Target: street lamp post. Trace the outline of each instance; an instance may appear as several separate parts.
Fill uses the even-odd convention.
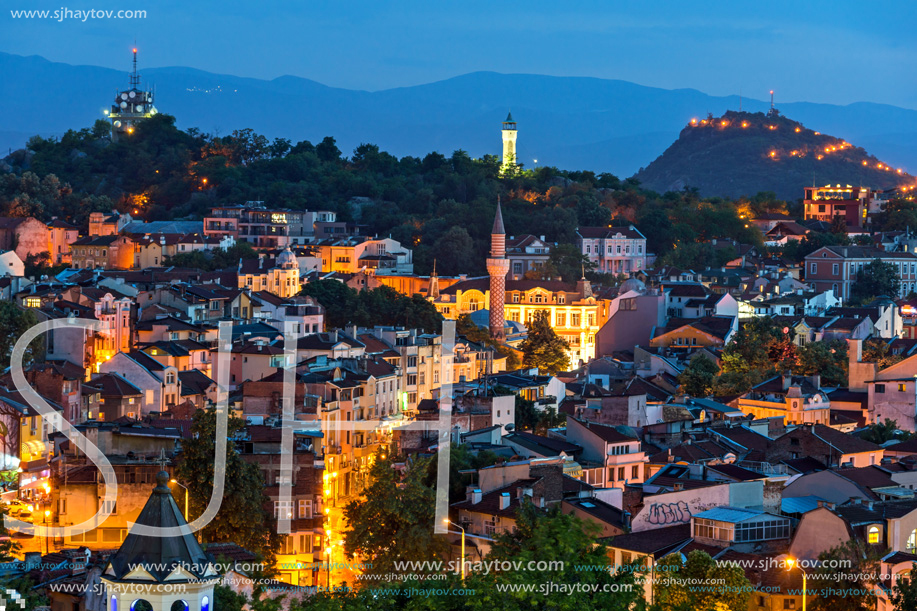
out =
[[[187,523],[189,519],[188,509],[189,491],[187,487],[181,484],[175,479],[173,478],[171,482],[184,489],[185,493],[184,510],[184,518]]]
[[[51,512],[48,510],[44,510],[44,523],[45,529],[47,529],[47,525],[49,521]],[[44,539],[45,538],[46,555],[49,554],[49,547],[48,536],[46,532]]]
[[[788,571],[795,567],[798,568],[802,575],[803,579],[802,607],[802,611],[806,611],[807,578],[807,574],[806,573],[795,559],[791,558],[787,558],[786,561],[787,569]]]
[[[443,520],[445,524],[451,524],[456,527],[460,529],[461,533],[461,560],[460,558],[461,566],[461,576],[464,583],[465,577],[465,529],[459,525],[446,518]]]

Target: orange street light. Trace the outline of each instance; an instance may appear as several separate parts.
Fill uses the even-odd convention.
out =
[[[791,558],[787,558],[785,562],[786,562],[787,568],[788,571],[795,567],[799,569],[802,574],[803,578],[802,611],[806,611],[806,587],[807,575],[806,573],[795,559]]]

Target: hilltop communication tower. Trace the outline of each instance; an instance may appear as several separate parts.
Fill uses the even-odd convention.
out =
[[[118,92],[108,114],[112,125],[112,137],[114,141],[123,136],[128,136],[133,133],[136,126],[139,122],[156,114],[157,110],[153,105],[153,93],[150,89],[145,91],[140,89],[140,75],[137,69],[137,48],[133,48],[132,72],[129,77],[130,89]]]

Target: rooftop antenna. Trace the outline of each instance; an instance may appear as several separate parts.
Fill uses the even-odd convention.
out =
[[[137,71],[137,49],[135,45],[132,50],[133,52],[133,71],[130,77],[130,84],[132,89],[137,89],[139,86],[140,79],[139,75]]]

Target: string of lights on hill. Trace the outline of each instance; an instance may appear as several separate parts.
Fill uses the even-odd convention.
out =
[[[802,197],[802,187],[838,183],[865,186],[880,190],[898,190],[903,197],[913,197],[917,184],[917,179],[902,168],[894,167],[848,141],[812,130],[774,111],[766,114],[728,111],[720,117],[692,118],[682,131],[677,141],[649,166],[635,176],[648,188],[661,192],[695,186],[705,196],[729,196],[752,195],[760,191],[775,191],[781,198],[793,200]]]

